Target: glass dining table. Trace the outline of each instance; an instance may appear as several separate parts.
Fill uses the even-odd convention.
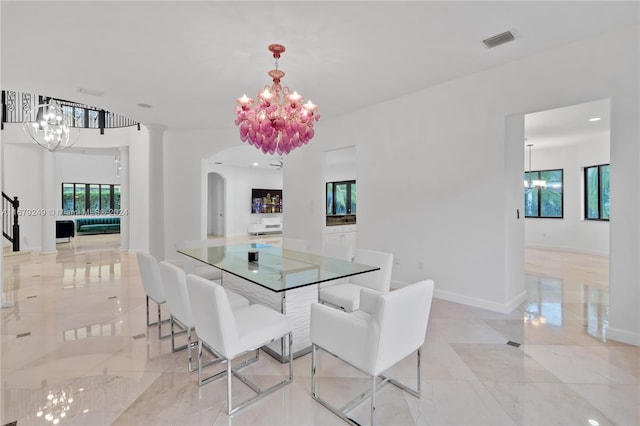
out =
[[[177,248],[178,253],[218,269],[222,271],[222,285],[246,297],[253,303],[259,303],[277,310],[291,318],[294,326],[292,350],[295,358],[309,352],[311,347],[310,336],[310,305],[318,301],[319,285],[355,275],[377,271],[379,267],[360,264],[348,261],[315,254],[290,250],[268,244],[254,243],[231,245],[222,245],[216,240],[202,240],[195,248],[192,244]],[[288,346],[281,340],[262,348],[268,353],[283,363],[288,359]]]

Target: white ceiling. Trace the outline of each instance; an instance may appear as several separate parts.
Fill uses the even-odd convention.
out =
[[[121,1],[45,2],[1,0],[1,84],[3,89],[23,91],[86,103],[127,116],[144,124],[155,123],[177,128],[233,128],[235,99],[244,93],[253,97],[270,80],[267,73],[275,64],[266,47],[271,43],[283,43],[287,49],[280,60],[280,69],[287,73],[282,82],[319,105],[324,120],[468,74],[474,73],[607,31],[638,24],[639,2],[588,1],[548,2],[495,1],[327,2],[289,2]],[[508,30],[516,34],[516,41],[493,49],[486,48],[481,40]],[[101,92],[101,96],[88,95],[86,91]],[[152,108],[140,108],[139,103],[151,104]],[[322,132],[322,119],[315,130]]]
[[[536,149],[572,145],[596,139],[605,143],[609,143],[610,123],[610,103],[607,99],[561,108],[533,113],[525,115],[525,144],[533,144]],[[588,121],[596,118],[600,120],[594,121]]]

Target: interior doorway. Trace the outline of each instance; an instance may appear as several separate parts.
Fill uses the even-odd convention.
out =
[[[225,222],[224,218],[225,204],[225,182],[223,177],[217,173],[208,173],[207,188],[207,234],[210,236],[225,236]]]
[[[565,317],[579,315],[589,335],[606,342],[609,307],[609,204],[608,193],[609,189],[608,170],[610,163],[610,101],[607,99],[524,115],[524,237],[525,285],[527,293],[527,304],[524,318],[533,325],[543,322],[562,328]],[[593,220],[589,195],[592,191],[593,184],[588,177],[592,167],[598,169],[606,166],[606,197],[601,199],[603,216]],[[595,184],[597,191],[604,191],[604,181]],[[569,306],[580,306],[579,311],[572,310]]]
[[[525,206],[525,247],[579,252],[609,257],[609,245],[608,196],[605,201],[607,214],[599,220],[587,219],[585,212],[586,197],[585,178],[585,168],[610,164],[610,101],[605,99],[597,101],[533,113],[525,115],[524,167],[525,173]],[[532,188],[526,186],[537,181],[539,185]],[[606,189],[609,185],[607,173]]]

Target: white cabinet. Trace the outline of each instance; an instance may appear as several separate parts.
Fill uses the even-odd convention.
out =
[[[331,226],[325,227],[325,242],[329,242],[347,245],[350,247],[352,254],[355,250],[356,246],[356,225],[338,225],[336,226]]]

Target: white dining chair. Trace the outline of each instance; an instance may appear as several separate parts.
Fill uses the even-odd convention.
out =
[[[172,352],[176,352],[186,348],[188,355],[188,371],[193,373],[196,369],[192,364],[192,346],[194,346],[191,337],[195,326],[186,284],[186,274],[184,270],[174,264],[162,260],[159,265],[164,290],[166,298],[166,302],[169,308],[171,325],[171,342]],[[249,300],[242,296],[230,290],[225,289],[232,309],[235,309],[249,305]],[[176,348],[175,339],[176,335],[187,333],[187,344]],[[180,327],[181,331],[175,333],[175,327],[176,323]]]
[[[347,244],[343,244],[338,242],[333,242],[329,241],[324,243],[323,252],[324,256],[347,261],[353,261],[353,251],[351,246]]]
[[[393,254],[384,252],[364,249],[356,249],[355,253],[354,262],[360,264],[379,267],[380,269],[376,271],[360,274],[350,277],[348,282],[340,283],[320,288],[319,293],[319,299],[321,303],[328,304],[348,312],[359,309],[360,291],[364,287],[381,293],[388,292],[390,288],[391,276],[393,261]]]
[[[283,238],[282,243],[282,247],[285,249],[297,251],[302,252],[308,252],[308,246],[306,241],[301,239],[287,238]]]
[[[348,416],[349,412],[371,397],[370,418],[372,426],[376,423],[376,393],[384,384],[391,383],[414,396],[420,398],[421,390],[420,378],[421,349],[425,341],[434,287],[433,280],[425,280],[390,292],[379,293],[366,289],[362,289],[360,311],[346,312],[317,303],[311,305],[311,334],[312,350],[311,373],[311,389],[312,397],[348,423],[357,425],[356,421]],[[328,352],[371,377],[371,388],[340,408],[335,407],[318,393],[318,353],[320,349]],[[417,387],[413,389],[384,374],[388,369],[413,353],[417,352]]]
[[[221,285],[190,273],[187,277],[187,287],[198,337],[198,381],[200,385],[227,375],[227,414],[230,415],[252,403],[292,382],[293,376],[292,332],[293,326],[291,319],[272,309],[256,304],[232,311],[227,294]],[[240,370],[250,363],[258,360],[260,348],[274,341],[286,337],[288,345],[288,378],[266,389],[262,389],[241,374]],[[203,379],[202,351],[205,346],[226,364],[226,370]],[[234,375],[257,394],[233,406],[232,376]],[[256,350],[255,357],[234,367],[232,363],[236,358]]]
[[[158,262],[151,254],[140,251],[136,253],[142,282],[146,295],[146,315],[147,327],[158,324],[158,335],[161,340],[170,337],[170,334],[162,336],[162,323],[170,320],[161,320],[161,305],[166,304],[166,299],[159,268]],[[150,323],[149,308],[149,301],[150,299],[157,304],[157,322]]]
[[[193,273],[207,279],[221,282],[223,276],[222,271],[210,265],[205,264],[188,256],[184,256],[184,260],[182,265],[186,273]],[[182,242],[176,245],[176,249],[178,247],[188,249],[200,248],[205,250],[209,247],[219,247],[225,244],[224,238],[207,238],[209,239],[197,240],[190,240]]]

